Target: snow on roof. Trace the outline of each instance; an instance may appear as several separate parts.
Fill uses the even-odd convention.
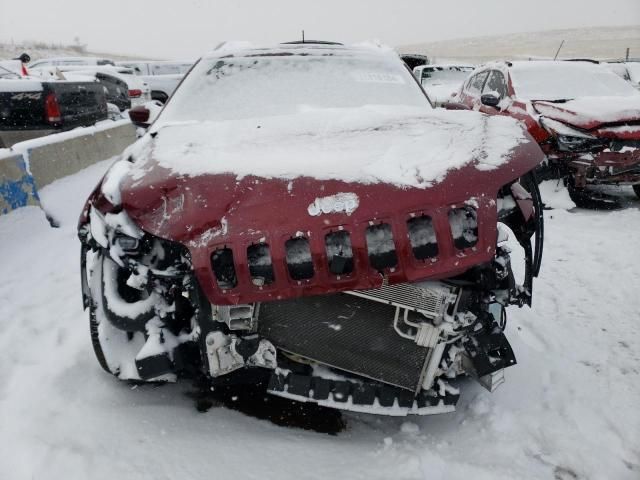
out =
[[[0,92],[35,92],[43,90],[42,82],[38,80],[27,78],[17,78],[13,79],[0,79]]]
[[[259,45],[244,41],[228,41],[220,44],[215,49],[203,57],[206,58],[215,58],[228,55],[247,55],[264,53],[265,54],[269,53],[274,54],[290,52],[300,54],[316,54],[329,50],[335,53],[341,52],[346,54],[351,53],[362,53],[374,51],[381,53],[391,53],[397,56],[398,54],[391,48],[377,41],[369,41],[361,42],[350,45],[345,45],[334,43],[316,43],[312,42],[300,43],[283,43],[275,45]]]
[[[106,60],[110,60],[109,58],[103,57],[76,56],[68,56],[66,57],[52,57],[42,58],[34,61],[33,63],[38,63],[48,61],[72,61],[93,62],[102,61]]]
[[[506,161],[512,149],[525,140],[523,129],[514,119],[500,116],[486,116],[476,112],[456,112],[410,107],[365,106],[354,108],[310,110],[296,114],[228,121],[184,122],[177,124],[166,124],[159,129],[155,138],[147,135],[126,152],[136,158],[132,173],[134,178],[141,178],[150,167],[152,158],[162,166],[180,175],[195,175],[232,173],[239,177],[254,175],[266,178],[290,179],[307,176],[322,180],[338,180],[361,183],[387,183],[402,187],[426,188],[443,179],[447,172],[477,160],[476,168],[480,170],[494,169]]]

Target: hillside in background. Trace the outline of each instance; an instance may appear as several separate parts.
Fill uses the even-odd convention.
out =
[[[8,59],[15,58],[25,52],[31,56],[32,60],[51,57],[76,56],[85,56],[104,57],[116,60],[120,60],[143,59],[143,57],[134,55],[118,55],[110,53],[104,53],[88,51],[81,46],[56,44],[33,41],[26,41],[24,42],[0,43],[0,59]]]
[[[397,50],[402,53],[420,53],[428,55],[435,61],[453,60],[479,63],[495,59],[553,58],[562,41],[565,40],[559,58],[579,58],[622,59],[629,47],[631,58],[640,58],[640,25],[619,27],[596,27],[575,29],[553,30],[481,37],[465,38],[408,45],[398,46]],[[139,59],[144,58],[136,55],[120,55],[86,51],[81,46],[53,44],[31,41],[30,42],[0,43],[0,59],[14,58],[26,51],[34,60],[42,58],[58,56],[101,56],[116,60]]]
[[[544,31],[458,39],[400,46],[396,49],[402,53],[419,53],[429,55],[434,61],[453,60],[461,60],[477,63],[497,59],[553,58],[562,41],[565,41],[558,58],[578,58],[623,59],[627,48],[630,48],[630,57],[640,58],[640,25],[620,27],[599,27]]]

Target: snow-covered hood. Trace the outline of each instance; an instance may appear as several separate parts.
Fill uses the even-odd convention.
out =
[[[188,246],[196,273],[210,301],[222,304],[298,296],[295,285],[283,290],[226,293],[215,287],[211,265],[211,253],[221,248],[233,248],[240,269],[246,268],[246,251],[251,245],[265,242],[271,246],[274,262],[282,266],[286,242],[293,237],[308,237],[314,257],[323,255],[325,234],[336,228],[351,232],[352,247],[361,257],[366,252],[364,232],[371,222],[393,224],[398,251],[409,263],[411,247],[406,232],[409,217],[425,214],[432,217],[443,246],[437,263],[428,267],[405,264],[388,278],[393,283],[451,276],[491,259],[495,253],[497,192],[500,188],[534,168],[544,157],[538,145],[516,121],[506,117],[488,116],[475,112],[425,111],[401,114],[371,110],[369,116],[352,115],[348,112],[313,112],[294,116],[220,123],[160,125],[125,152],[126,159],[115,164],[102,183],[102,194],[114,205],[121,204],[132,220],[144,231]],[[454,249],[448,215],[452,209],[470,206],[477,210],[480,235],[476,247],[461,257]],[[375,288],[382,278],[372,269],[347,281],[342,288]],[[327,292],[308,285],[309,292]]]
[[[343,193],[354,193],[360,205],[355,212],[338,209],[331,221],[355,215],[374,216],[393,208],[394,204],[440,204],[466,200],[475,194],[493,197],[501,186],[528,171],[542,160],[542,154],[527,132],[513,119],[470,112],[430,111],[392,113],[372,108],[367,116],[350,112],[311,112],[301,115],[229,122],[161,125],[127,150],[124,156],[135,159],[133,164],[127,162],[106,176],[105,184],[121,185],[121,202],[142,228],[157,235],[186,243],[200,242],[202,235],[211,235],[212,228],[222,235],[222,219],[227,218],[225,233],[238,234],[249,229],[268,229],[277,221],[278,227],[304,229],[312,219],[310,206],[318,199]],[[235,224],[231,219],[235,216],[243,219]],[[110,176],[120,176],[115,183]]]
[[[177,174],[195,176],[205,174],[233,174],[240,178],[249,175],[267,178],[291,179],[305,175],[321,180],[331,179],[369,184],[387,183],[402,187],[426,188],[442,180],[449,170],[461,167],[474,160],[478,170],[492,170],[506,162],[514,148],[526,139],[524,129],[516,122],[506,117],[428,109],[371,107],[362,109],[311,110],[298,114],[245,120],[158,125],[154,130],[156,137],[142,142],[137,170],[144,171],[151,160]]]
[[[562,103],[556,103],[545,101],[532,101],[533,105],[537,112],[546,117],[587,130],[597,129],[609,124],[640,123],[640,94],[631,96],[579,98]]]

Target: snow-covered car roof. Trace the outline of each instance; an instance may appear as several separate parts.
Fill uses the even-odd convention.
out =
[[[113,61],[107,58],[99,57],[84,57],[81,56],[77,57],[56,57],[44,58],[32,61],[29,65],[29,68],[35,68],[40,65],[44,66],[49,65],[65,65],[102,65],[107,64],[114,65]]]
[[[55,80],[67,80],[82,78],[86,80],[94,81],[96,74],[100,73],[111,76],[118,79],[127,84],[130,89],[135,89],[148,90],[148,85],[139,77],[133,74],[132,70],[128,68],[109,65],[104,66],[90,65],[74,66],[48,66],[38,67],[30,70],[33,74],[47,79],[51,78]],[[64,76],[64,79],[57,78],[58,71]]]
[[[0,92],[28,92],[43,91],[42,81],[36,79],[23,77],[16,77],[9,79],[5,79],[0,76]]]
[[[302,55],[308,54],[312,55],[321,53],[335,55],[350,55],[363,54],[375,52],[393,55],[399,59],[397,53],[390,47],[374,42],[363,42],[350,45],[346,45],[330,42],[283,43],[275,45],[258,45],[243,41],[235,41],[233,42],[225,42],[217,46],[214,50],[203,56],[204,59],[216,58],[228,56],[257,56],[297,54]]]

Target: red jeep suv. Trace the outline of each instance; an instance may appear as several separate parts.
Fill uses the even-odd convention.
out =
[[[537,144],[516,120],[470,112],[435,111],[419,84],[394,51],[376,47],[307,43],[261,48],[222,47],[198,61],[145,135],[114,164],[88,200],[80,221],[83,299],[88,310],[95,353],[103,369],[124,380],[167,381],[182,376],[206,379],[215,389],[235,385],[258,387],[272,395],[342,409],[393,415],[451,412],[459,395],[452,378],[468,373],[491,390],[503,381],[502,370],[517,363],[504,333],[507,306],[531,305],[532,281],[540,269],[543,223],[540,196],[531,171],[545,158]],[[508,235],[524,249],[524,275],[513,276]]]
[[[536,139],[547,156],[547,161],[540,169],[542,178],[559,177],[565,178],[573,199],[580,206],[595,202],[613,205],[613,200],[588,191],[584,187],[601,184],[631,185],[640,197],[640,92],[603,66],[589,62],[547,61],[527,61],[523,62],[496,62],[479,68],[466,80],[455,100],[474,110],[479,110],[485,113],[511,116],[523,122],[532,136]]]

